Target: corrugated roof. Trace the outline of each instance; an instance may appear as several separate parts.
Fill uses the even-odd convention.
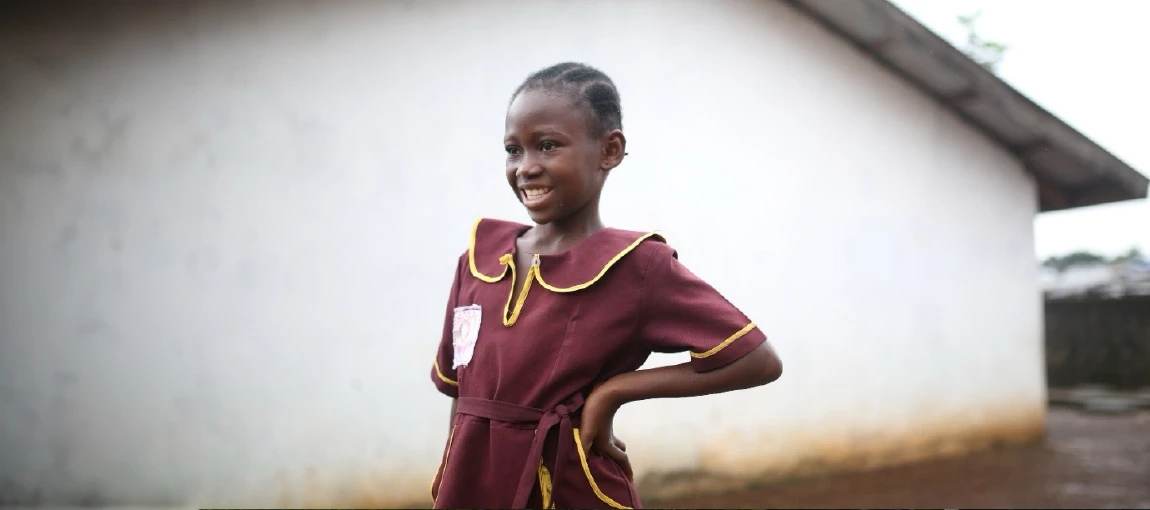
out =
[[[798,10],[810,16],[872,57],[885,67],[909,81],[1017,156],[1038,182],[1040,211],[1051,211],[1147,197],[1148,179],[1112,154],[1035,103],[887,0],[786,0]]]

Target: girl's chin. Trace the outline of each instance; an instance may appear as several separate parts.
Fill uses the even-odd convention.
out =
[[[547,211],[537,211],[528,209],[527,211],[530,218],[533,222],[539,225],[547,224],[555,221],[555,216]]]

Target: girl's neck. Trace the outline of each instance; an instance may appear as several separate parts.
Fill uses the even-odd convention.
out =
[[[565,219],[541,225],[536,225],[533,229],[533,244],[539,248],[545,248],[556,251],[564,251],[597,232],[605,228],[599,216],[598,211],[594,211],[592,214],[584,215],[577,214]]]

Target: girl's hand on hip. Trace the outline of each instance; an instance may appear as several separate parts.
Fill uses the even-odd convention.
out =
[[[580,433],[580,439],[586,456],[593,449],[605,455],[615,461],[623,470],[629,480],[633,480],[633,473],[629,458],[626,453],[626,444],[614,436],[613,429],[613,419],[619,407],[611,393],[609,381],[594,388],[583,405]]]
[[[697,372],[690,362],[675,365],[620,373],[591,390],[584,404],[580,437],[585,453],[594,449],[614,460],[622,467],[629,478],[634,478],[623,444],[614,437],[612,427],[614,415],[620,407],[628,403],[656,398],[676,398],[700,396],[761,386],[777,379],[782,373],[781,361],[768,343],[763,341],[749,353],[722,367],[704,372]]]

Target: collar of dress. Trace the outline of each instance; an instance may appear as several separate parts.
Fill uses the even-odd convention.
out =
[[[601,279],[612,266],[645,241],[650,239],[665,243],[666,239],[657,232],[639,232],[606,228],[593,234],[564,253],[549,255],[535,255],[534,260],[534,277],[539,285],[553,292],[564,293],[577,291],[589,287]],[[468,255],[470,272],[475,278],[488,283],[499,282],[514,270],[515,241],[530,226],[513,222],[484,218],[479,218],[473,224]]]

